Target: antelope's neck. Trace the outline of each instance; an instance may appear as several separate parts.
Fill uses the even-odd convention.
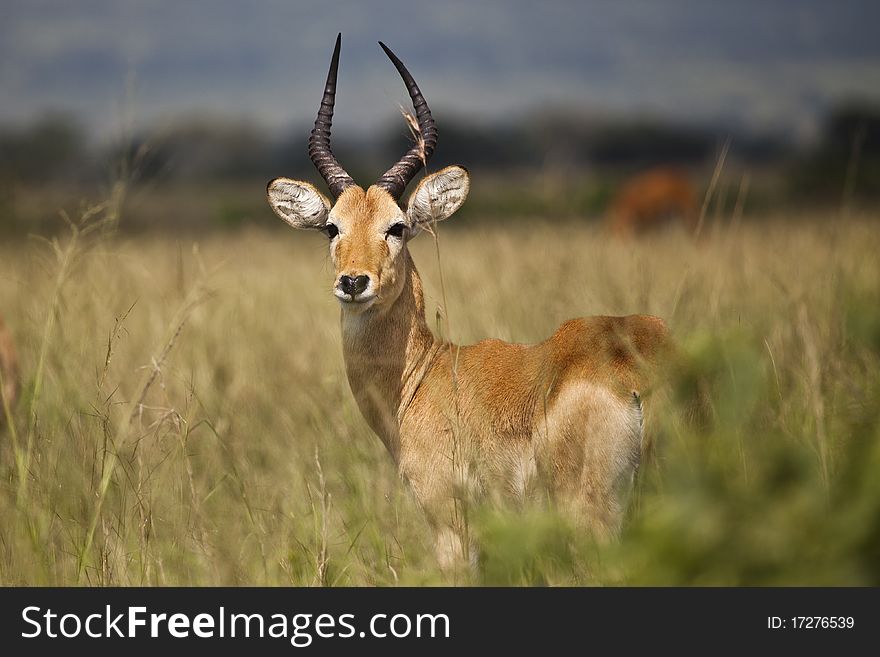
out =
[[[360,409],[368,423],[396,459],[400,450],[399,428],[406,410],[440,346],[427,325],[425,317],[424,299],[421,281],[411,257],[407,251],[407,272],[402,291],[391,307],[358,315],[342,312],[342,336],[344,357],[349,384]]]

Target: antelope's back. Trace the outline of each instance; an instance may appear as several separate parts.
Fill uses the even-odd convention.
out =
[[[560,390],[569,382],[586,381],[607,389],[624,400],[630,400],[634,391],[640,393],[648,387],[659,359],[669,346],[668,329],[661,318],[645,315],[632,315],[623,317],[600,316],[575,319],[563,323],[549,339],[534,345],[514,344],[495,339],[485,340],[473,345],[441,351],[417,396],[417,407],[431,399],[443,401],[433,409],[440,416],[451,417],[458,413],[462,422],[498,437],[523,437],[531,435],[536,417],[554,403]],[[452,399],[458,395],[458,405]]]
[[[671,347],[668,329],[661,318],[649,315],[631,315],[627,316],[599,316],[579,318],[563,323],[546,344],[552,352],[554,376],[560,380],[587,380],[605,387],[624,398],[629,398],[634,391],[640,394],[650,385],[659,360]]]

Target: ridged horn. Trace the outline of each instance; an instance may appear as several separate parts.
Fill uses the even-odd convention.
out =
[[[420,140],[393,166],[379,178],[376,185],[387,190],[395,200],[399,199],[408,184],[419,170],[425,165],[435,149],[438,138],[438,132],[430,110],[426,101],[413,77],[401,61],[385,44],[380,41],[380,46],[395,66],[402,78],[410,95],[416,115],[419,131]]]
[[[331,128],[334,109],[338,67],[341,44],[341,32],[337,37],[323,96],[314,127],[309,138],[308,147],[309,156],[328,186],[334,197],[338,198],[346,188],[355,184],[353,179],[342,167],[336,159],[330,147]]]

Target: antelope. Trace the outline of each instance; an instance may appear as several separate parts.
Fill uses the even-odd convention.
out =
[[[609,223],[611,230],[620,237],[648,231],[668,224],[673,221],[679,221],[687,231],[693,234],[698,220],[696,194],[692,185],[684,173],[676,169],[664,167],[656,167],[631,178],[619,191],[612,202]]]
[[[12,337],[0,315],[0,426],[1,428],[7,419],[7,409],[11,410],[17,398],[19,387],[18,359]]]
[[[461,347],[435,337],[427,324],[422,282],[407,246],[410,238],[452,215],[464,202],[469,190],[469,173],[462,166],[449,166],[420,179],[405,205],[399,201],[405,189],[437,147],[438,132],[428,104],[410,72],[388,47],[378,42],[405,82],[416,114],[417,142],[377,182],[365,189],[357,185],[332,154],[330,140],[341,39],[336,40],[322,100],[308,144],[310,157],[332,194],[333,202],[308,182],[281,177],[268,182],[268,202],[277,216],[294,228],[325,233],[335,274],[332,290],[340,305],[343,354],[348,382],[363,417],[387,449],[432,526],[438,560],[443,569],[468,560],[474,547],[461,530],[461,492],[522,501],[539,481],[550,496],[597,536],[612,537],[617,533],[626,496],[640,459],[643,430],[642,396],[650,368],[668,339],[663,320],[647,315],[588,317],[567,321],[549,338],[532,346],[491,339]]]

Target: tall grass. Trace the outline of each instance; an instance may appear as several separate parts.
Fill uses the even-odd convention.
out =
[[[119,238],[91,228],[113,214],[105,207],[69,223],[66,236],[54,242],[0,243],[0,308],[18,341],[25,386],[10,427],[0,430],[0,584],[154,584],[386,585],[460,582],[438,570],[427,524],[353,402],[345,376],[325,242],[318,236],[259,230],[182,240],[166,237]],[[880,235],[868,217],[832,223],[819,216],[738,221],[733,228],[705,227],[710,236],[699,245],[674,232],[638,242],[614,243],[588,225],[542,222],[505,228],[455,226],[456,217],[442,227],[442,294],[435,245],[427,235],[410,243],[427,287],[429,318],[441,302],[451,338],[464,344],[488,337],[531,343],[547,336],[566,318],[588,314],[648,312],[668,319],[682,354],[669,374],[670,391],[651,408],[653,447],[641,473],[621,541],[597,546],[548,507],[508,511],[487,506],[469,511],[468,525],[480,548],[478,568],[463,581],[480,584],[880,584],[880,344]]]

